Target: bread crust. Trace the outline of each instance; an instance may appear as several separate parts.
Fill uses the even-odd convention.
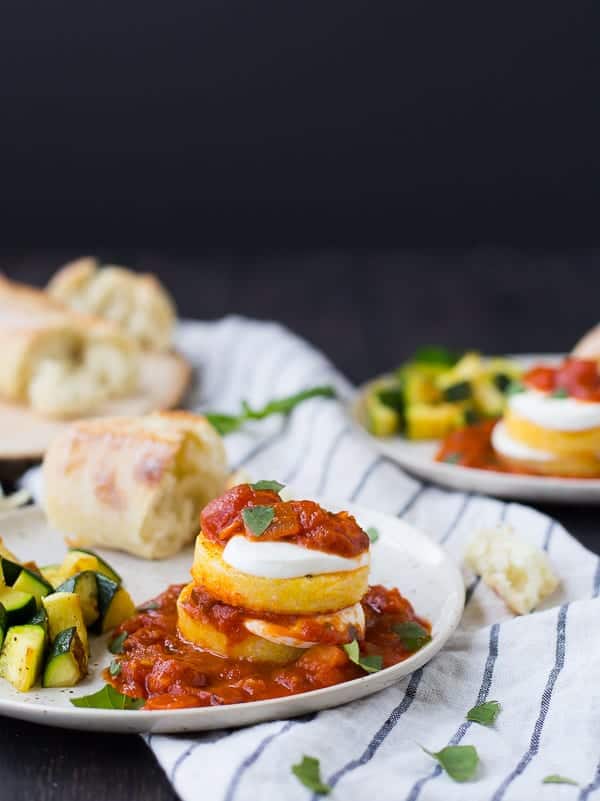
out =
[[[226,456],[222,440],[205,418],[186,412],[161,412],[138,418],[103,418],[76,422],[54,440],[45,457],[43,466],[46,512],[51,525],[65,534],[70,544],[82,547],[110,547],[150,559],[172,556],[192,540],[198,529],[198,512],[210,500],[222,492],[227,477]]]

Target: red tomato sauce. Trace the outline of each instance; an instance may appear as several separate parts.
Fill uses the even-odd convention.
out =
[[[544,392],[561,392],[580,401],[600,402],[600,375],[596,361],[572,358],[567,358],[562,364],[557,367],[540,366],[532,368],[523,376],[523,381],[527,387]]]
[[[148,608],[121,624],[115,631],[115,635],[127,632],[122,653],[116,658],[121,668],[115,677],[105,670],[105,680],[126,695],[146,699],[145,710],[210,706],[245,702],[288,696],[333,685],[366,675],[364,670],[350,661],[345,652],[339,645],[325,643],[309,648],[295,661],[284,666],[223,658],[212,654],[184,640],[178,633],[176,602],[183,585],[173,585],[155,599]],[[393,625],[409,622],[419,623],[429,633],[431,629],[430,624],[416,615],[410,603],[396,590],[377,585],[369,588],[362,601],[366,619],[366,637],[360,645],[361,655],[379,655],[385,668],[404,660],[412,654],[393,630]],[[234,632],[239,624],[235,612],[215,611],[212,602],[213,616],[228,633]],[[201,591],[198,601],[204,613],[214,599],[207,600]],[[280,620],[291,617],[273,615]]]
[[[325,510],[313,501],[282,501],[278,494],[270,490],[254,490],[248,483],[234,487],[207,505],[201,515],[201,527],[206,538],[223,545],[234,535],[243,535],[251,539],[257,538],[245,525],[242,515],[244,509],[260,506],[273,507],[274,518],[264,533],[259,536],[261,541],[285,540],[305,547],[350,558],[358,556],[369,548],[369,538],[348,512],[332,513]]]
[[[492,445],[491,438],[492,430],[498,420],[487,420],[451,432],[443,441],[436,455],[436,461],[459,465],[467,467],[508,472],[507,468],[498,460]]]

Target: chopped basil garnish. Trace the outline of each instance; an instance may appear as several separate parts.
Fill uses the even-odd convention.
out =
[[[495,701],[488,701],[475,706],[469,710],[466,716],[467,720],[478,723],[482,725],[488,726],[493,724],[501,710],[501,706],[499,702]]]
[[[243,401],[241,414],[233,415],[209,412],[204,414],[206,418],[219,434],[224,435],[238,430],[246,421],[263,419],[273,414],[288,414],[298,405],[306,400],[316,397],[336,398],[336,392],[332,385],[324,385],[311,388],[289,396],[271,401],[259,409],[252,409],[247,402]]]
[[[279,493],[285,486],[285,485],[273,480],[262,480],[257,482],[250,485],[253,489],[257,491],[266,490],[270,490],[274,492]]]
[[[350,643],[343,645],[343,647],[350,661],[364,669],[367,673],[377,672],[381,670],[383,665],[383,661],[382,657],[377,655],[361,656],[358,641],[355,639]]]
[[[431,641],[431,635],[423,626],[413,621],[403,623],[395,624],[391,628],[398,636],[404,648],[411,652],[415,652]]]
[[[562,387],[558,387],[558,388],[554,390],[551,394],[552,399],[553,398],[560,399],[568,398],[569,394],[567,390],[566,389]]]
[[[261,536],[267,529],[273,520],[275,515],[273,506],[259,505],[252,507],[248,507],[242,510],[242,517],[245,525],[254,536]]]
[[[138,612],[142,612],[158,610],[160,607],[159,603],[155,601],[151,601],[136,608]]]
[[[375,527],[372,526],[365,529],[371,543],[374,544],[379,538],[379,530]]]
[[[578,782],[572,779],[556,774],[552,774],[545,777],[542,781],[542,783],[547,784],[566,784],[575,786],[579,786]]]
[[[137,710],[144,706],[144,699],[138,698],[133,698],[122,694],[109,685],[105,685],[101,690],[89,695],[76,698],[70,700],[74,706],[82,708],[112,709],[123,710]]]
[[[450,367],[457,363],[460,357],[460,354],[455,353],[442,346],[423,346],[417,349],[413,357],[412,361],[419,363],[424,363],[446,365]]]
[[[437,752],[432,752],[421,746],[426,753],[435,759],[452,779],[458,782],[464,782],[472,779],[476,772],[479,762],[479,758],[475,747],[471,745],[463,746],[448,746]]]
[[[511,395],[517,394],[521,393],[525,391],[525,387],[521,381],[513,380],[509,385],[506,390],[506,394],[510,396]]]
[[[331,787],[322,781],[320,774],[320,762],[316,758],[304,755],[301,762],[292,766],[292,772],[304,786],[318,794],[325,795],[330,793]]]
[[[109,651],[114,654],[119,654],[123,652],[123,645],[128,635],[128,632],[123,632],[110,641],[108,648]]]
[[[115,677],[121,673],[121,664],[114,658],[109,665],[109,672],[111,676]]]

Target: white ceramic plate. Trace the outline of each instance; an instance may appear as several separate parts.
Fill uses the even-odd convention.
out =
[[[365,395],[372,381],[358,389],[350,407],[350,415],[356,428],[378,451],[399,464],[409,472],[421,478],[453,489],[527,501],[578,504],[600,503],[600,479],[575,479],[511,474],[463,467],[459,465],[436,462],[434,458],[439,446],[439,441],[412,442],[403,437],[377,438],[368,433],[364,425],[365,415]],[[535,363],[555,364],[565,357],[558,355],[507,356],[518,362],[526,369]]]
[[[287,718],[346,703],[381,690],[426,663],[439,651],[459,623],[464,603],[464,584],[458,568],[445,552],[424,534],[398,519],[358,507],[346,506],[364,527],[377,526],[381,537],[373,546],[371,582],[397,587],[413,604],[418,613],[432,622],[432,641],[406,661],[377,673],[342,684],[286,698],[215,707],[162,711],[128,711],[81,709],[70,704],[70,699],[97,691],[104,683],[100,674],[112,658],[106,647],[107,637],[91,638],[92,652],[89,675],[76,689],[36,689],[24,694],[18,692],[4,680],[0,680],[0,715],[61,727],[126,733],[145,732],[182,732],[242,726],[273,719]],[[188,581],[193,549],[189,548],[173,558],[159,562],[151,562],[115,552],[98,551],[122,574],[126,586],[138,604],[156,595],[169,584]],[[2,515],[1,530],[6,545],[24,560],[35,559],[39,564],[60,562],[65,549],[61,537],[49,528],[41,511],[36,506]],[[342,508],[327,502],[327,507],[333,510]]]

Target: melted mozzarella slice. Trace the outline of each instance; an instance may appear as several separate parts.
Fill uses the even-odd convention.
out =
[[[308,641],[302,638],[302,630],[307,618],[299,617],[295,622],[289,625],[283,625],[275,622],[252,618],[244,620],[244,626],[250,633],[277,644],[281,644],[299,648],[309,648],[318,644],[318,640]],[[363,639],[365,631],[365,617],[362,605],[359,601],[354,605],[332,613],[308,616],[312,624],[322,627],[330,632],[333,629],[349,641],[356,638]]]
[[[518,460],[535,461],[543,462],[556,458],[553,454],[548,452],[531,447],[515,440],[509,435],[503,422],[497,423],[492,432],[492,444],[496,452],[509,458]]]
[[[254,541],[242,535],[237,535],[228,540],[221,557],[225,563],[244,573],[265,578],[280,579],[297,578],[309,575],[317,575],[329,573],[351,571],[369,565],[370,557],[368,549],[355,558],[348,558],[325,552],[303,547],[296,544],[282,541]]]
[[[582,431],[600,427],[600,403],[583,401],[572,398],[559,398],[540,392],[531,390],[512,395],[509,400],[509,407],[512,412],[543,428],[560,431]]]

